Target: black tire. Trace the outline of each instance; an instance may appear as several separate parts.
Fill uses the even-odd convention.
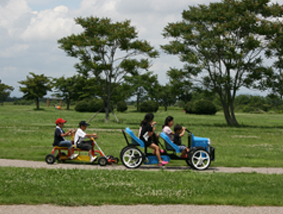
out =
[[[210,154],[204,149],[196,149],[189,153],[189,160],[188,160],[191,166],[192,167],[197,170],[205,170],[210,166],[211,160]]]
[[[142,163],[144,158],[142,153],[138,148],[133,146],[128,146],[130,147],[125,147],[121,152],[121,160],[124,166],[131,169],[138,168]]]
[[[56,160],[55,156],[52,154],[48,154],[45,159],[45,160],[47,164],[54,164],[54,163]]]
[[[122,160],[122,154],[123,154],[125,149],[129,148],[129,146],[127,146],[123,148],[120,153],[120,160]]]
[[[98,164],[101,166],[106,166],[108,161],[107,160],[105,157],[100,157],[98,160]]]
[[[114,160],[115,162],[113,163],[118,164],[119,163],[119,159],[118,158],[114,158]]]

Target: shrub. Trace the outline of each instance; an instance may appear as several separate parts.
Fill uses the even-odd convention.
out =
[[[79,102],[78,102],[76,106],[75,105],[75,110],[81,112],[87,112],[88,110],[89,104],[88,100],[83,100]]]
[[[245,106],[243,109],[243,112],[248,113],[253,112],[255,109],[253,107],[249,106]]]
[[[184,109],[188,115],[189,112],[189,114],[193,113],[192,106],[193,108],[193,103],[191,102],[189,102],[185,104]]]
[[[125,101],[119,101],[117,104],[117,111],[123,112],[127,110],[128,109],[127,104]]]
[[[157,112],[157,111],[159,107],[158,103],[154,101],[146,101],[142,103],[141,103],[139,107],[139,111],[142,112]]]
[[[193,104],[192,111],[195,114],[201,114],[210,115],[214,115],[217,111],[216,107],[213,102],[206,100],[201,100],[197,101]]]
[[[101,109],[100,113],[101,112],[105,112],[103,100],[101,99],[95,99],[91,100],[88,104],[88,111],[91,112],[96,112],[100,110]]]

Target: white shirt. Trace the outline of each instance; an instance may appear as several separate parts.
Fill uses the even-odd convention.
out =
[[[169,126],[165,126],[162,131],[169,137],[172,142],[174,138],[174,137],[172,133],[172,131]]]
[[[74,141],[75,146],[77,147],[77,145],[83,141],[85,137],[86,133],[81,129],[79,128],[76,132],[75,134]]]

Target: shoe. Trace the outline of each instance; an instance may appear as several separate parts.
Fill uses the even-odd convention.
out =
[[[179,156],[182,158],[187,158],[189,156],[186,154],[184,155]]]
[[[163,153],[164,153],[164,150],[160,149],[160,152]]]
[[[92,156],[90,162],[93,163],[97,158],[97,156],[93,156],[93,158]]]
[[[78,154],[73,154],[68,158],[71,160],[76,159],[78,156]]]
[[[168,161],[161,161],[163,162],[159,163],[159,166],[163,166],[169,163]]]

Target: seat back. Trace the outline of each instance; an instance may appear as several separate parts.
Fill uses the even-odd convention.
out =
[[[143,148],[145,147],[144,142],[142,140],[135,136],[135,135],[132,130],[131,130],[128,126],[125,130],[126,133],[130,135],[132,144],[137,146],[141,146]]]
[[[165,144],[167,150],[176,151],[176,153],[180,153],[181,152],[178,146],[172,142],[168,136],[163,132],[161,132],[160,135],[160,137],[164,140]]]

